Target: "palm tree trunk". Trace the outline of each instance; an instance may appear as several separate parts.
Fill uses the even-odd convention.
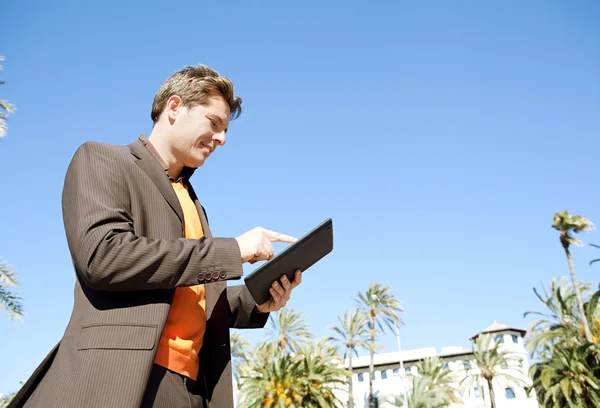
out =
[[[495,408],[496,404],[494,391],[492,381],[491,379],[486,379],[487,381],[489,392],[490,396],[491,408]]]
[[[349,382],[349,395],[348,406],[349,408],[353,408],[354,407],[353,388],[353,384],[352,363],[352,357],[353,349],[350,347],[348,347],[349,357],[349,370],[351,374],[350,373]]]
[[[369,377],[369,408],[374,408],[375,404],[374,403],[373,380],[374,366],[374,358],[375,336],[375,332],[374,319],[370,316],[371,333],[370,344],[370,354]]]
[[[586,338],[589,343],[593,343],[593,339],[585,313],[583,299],[580,289],[577,283],[574,267],[569,249],[569,243],[561,237],[561,241],[565,250],[569,265],[571,277],[577,300],[580,311],[582,317],[582,321]]]

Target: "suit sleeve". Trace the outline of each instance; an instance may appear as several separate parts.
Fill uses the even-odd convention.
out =
[[[259,313],[256,307],[256,304],[245,284],[236,286],[231,286],[227,288],[227,296],[230,308],[229,327],[238,329],[263,328],[268,320],[269,313]]]
[[[67,240],[78,276],[90,287],[101,290],[114,291],[136,291],[177,288],[199,284],[198,275],[205,271],[226,271],[226,277],[218,280],[239,279],[243,274],[240,250],[235,238],[167,239],[152,239],[135,235],[130,210],[130,193],[114,148],[100,143],[88,142],[81,146],[75,154],[66,174],[63,192],[63,216]]]

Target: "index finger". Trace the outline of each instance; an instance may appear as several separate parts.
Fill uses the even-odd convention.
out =
[[[270,241],[273,242],[296,243],[297,239],[297,238],[276,232],[268,230],[265,230],[265,232]]]

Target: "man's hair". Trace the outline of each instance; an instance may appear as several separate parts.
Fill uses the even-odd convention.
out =
[[[206,106],[209,102],[209,97],[222,96],[230,107],[230,119],[236,119],[241,113],[241,107],[242,99],[234,94],[234,86],[231,80],[225,77],[220,76],[218,72],[204,65],[201,64],[197,66],[187,66],[170,76],[162,85],[156,94],[152,106],[151,117],[155,125],[156,124],[170,97],[176,95],[180,97],[184,105],[190,108],[199,105]]]

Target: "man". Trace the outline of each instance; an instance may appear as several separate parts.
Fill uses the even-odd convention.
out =
[[[212,238],[204,212],[189,181],[189,177],[220,146],[225,144],[229,122],[241,113],[241,99],[234,95],[233,83],[210,68],[201,65],[182,69],[166,80],[155,96],[151,115],[154,125],[149,138],[142,136],[128,147],[89,142],[83,144],[76,152],[66,174],[63,193],[63,215],[67,239],[77,277],[72,316],[62,339],[36,370],[14,399],[10,407],[80,408],[195,407],[228,408],[233,406],[229,335],[229,328],[264,328],[269,313],[284,307],[292,291],[302,280],[298,270],[292,283],[284,277],[272,284],[270,301],[257,306],[244,285],[227,287],[227,281],[242,278],[242,263],[269,260],[274,256],[272,242],[294,243],[295,238],[260,228],[253,229],[236,238]]]

